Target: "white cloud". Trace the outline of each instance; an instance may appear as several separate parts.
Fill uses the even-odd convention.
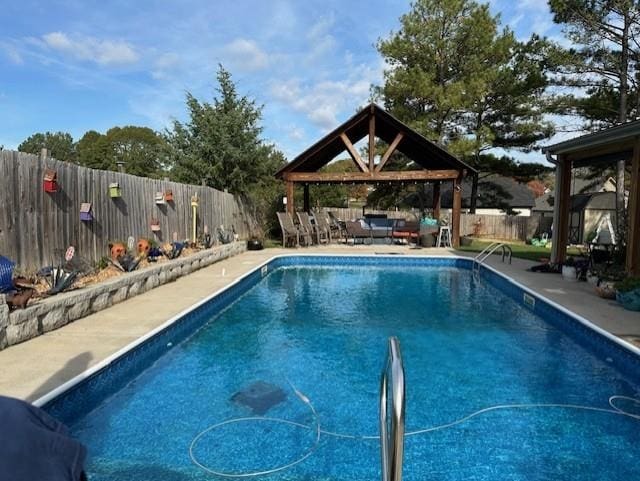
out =
[[[48,48],[70,56],[80,60],[93,62],[103,66],[132,64],[139,60],[139,56],[132,46],[126,42],[119,40],[101,40],[93,37],[77,36],[70,36],[62,32],[52,32],[41,36],[44,43]]]
[[[21,54],[14,44],[4,42],[0,42],[0,51],[4,51],[5,54],[10,61],[16,65],[20,65],[24,64],[24,60]]]
[[[268,55],[253,41],[242,38],[238,38],[225,46],[224,50],[232,66],[239,71],[252,71],[261,70],[267,67],[269,63]]]
[[[271,94],[275,100],[288,106],[294,110],[305,114],[308,120],[325,131],[335,128],[339,123],[338,116],[342,117],[352,115],[357,107],[367,102],[371,83],[379,80],[379,73],[367,66],[359,65],[353,69],[354,73],[344,80],[328,80],[306,85],[295,79],[275,84],[271,86]]]
[[[310,47],[305,59],[307,63],[314,63],[323,55],[335,50],[337,42],[334,36],[328,32],[335,23],[335,19],[332,15],[327,17],[321,17],[309,30],[306,36]]]

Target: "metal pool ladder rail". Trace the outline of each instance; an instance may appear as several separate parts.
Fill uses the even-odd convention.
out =
[[[505,256],[509,258],[508,259],[509,264],[511,264],[512,258],[512,250],[510,246],[506,243],[494,242],[489,245],[484,249],[476,256],[474,258],[472,266],[472,273],[474,276],[478,276],[480,271],[481,266],[487,258],[500,248],[502,248],[502,262],[504,262]]]
[[[389,338],[388,345],[388,351],[381,376],[380,389],[380,429],[382,481],[401,481],[402,477],[405,422],[405,383],[403,363],[398,339],[394,336]],[[391,412],[390,433],[388,422],[388,404],[389,374],[390,372],[391,398]]]

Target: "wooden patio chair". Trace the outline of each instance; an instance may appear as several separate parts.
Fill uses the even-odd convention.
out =
[[[324,243],[328,242],[328,236],[326,232],[319,229],[318,226],[313,224],[310,217],[308,213],[304,212],[298,212],[297,214],[299,222],[303,229],[305,229],[312,237],[315,236],[317,245],[318,244]]]
[[[298,229],[295,225],[289,213],[285,212],[277,212],[278,220],[281,228],[283,239],[283,247],[287,247],[287,240],[295,240],[294,246],[297,247],[300,245],[300,234]]]

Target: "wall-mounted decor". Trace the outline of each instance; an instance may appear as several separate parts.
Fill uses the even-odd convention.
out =
[[[90,203],[83,203],[81,204],[80,213],[80,220],[83,221],[91,221],[94,219],[92,211],[92,204]]]
[[[118,182],[114,182],[109,184],[109,194],[111,198],[120,198],[122,194],[121,188]]]
[[[165,200],[164,193],[162,192],[157,192],[155,195],[155,204],[159,205],[163,205],[165,204]]]
[[[160,225],[160,223],[158,219],[153,218],[151,221],[150,225],[151,227],[151,231],[155,232],[159,232],[161,230]]]
[[[174,200],[174,198],[172,190],[166,190],[164,194],[164,198],[166,202],[173,202]]]
[[[57,192],[58,188],[57,177],[57,172],[52,169],[45,169],[44,178],[44,188],[45,192],[49,193],[53,193]]]

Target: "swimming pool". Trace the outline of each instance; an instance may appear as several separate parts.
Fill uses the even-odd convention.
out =
[[[378,378],[389,335],[400,338],[405,365],[407,388],[405,456],[405,480],[576,479],[638,479],[640,447],[640,365],[639,356],[486,267],[479,281],[473,279],[468,258],[290,256],[273,260],[216,297],[196,307],[99,372],[47,403],[45,408],[71,426],[72,432],[88,446],[91,456],[89,470],[92,480],[156,479],[171,480],[217,479],[215,472],[238,475],[269,471],[290,465],[269,475],[269,479],[375,479],[379,477]]]

